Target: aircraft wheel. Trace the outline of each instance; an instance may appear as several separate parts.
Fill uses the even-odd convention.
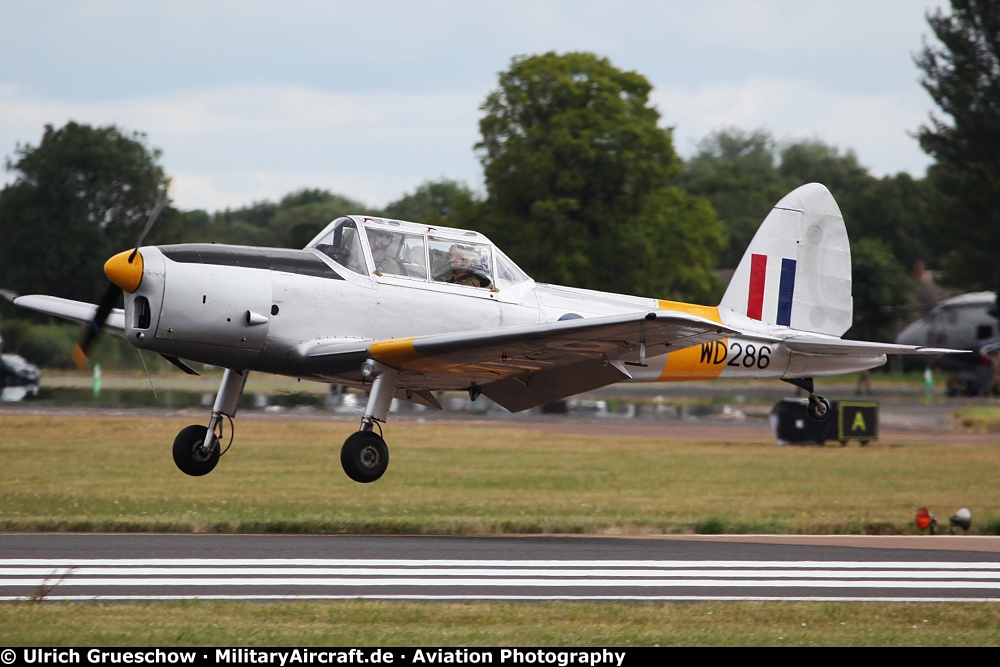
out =
[[[218,439],[213,436],[211,452],[207,454],[199,451],[208,431],[208,427],[201,425],[192,425],[180,430],[173,444],[173,458],[176,465],[181,471],[190,476],[202,476],[212,471],[217,465],[220,455],[220,448]]]
[[[810,396],[808,404],[808,414],[813,420],[820,421],[824,421],[830,416],[832,409],[832,405],[829,400],[822,396]]]
[[[349,477],[355,481],[362,483],[368,483],[377,480],[384,474],[389,462],[389,454],[387,446],[383,438],[371,431],[358,431],[347,438],[342,448],[341,461],[344,470]]]

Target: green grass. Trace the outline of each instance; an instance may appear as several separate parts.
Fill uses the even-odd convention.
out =
[[[957,425],[966,430],[982,432],[1000,432],[1000,405],[985,405],[983,406],[965,406],[954,411],[954,419]]]
[[[560,603],[517,604],[372,602],[364,601],[257,604],[189,601],[142,604],[0,604],[0,621],[6,646],[372,646],[384,647],[433,646],[568,646],[573,647],[710,646],[1000,646],[1000,605],[993,603],[819,603],[773,602],[638,603],[624,604]]]
[[[1000,448],[879,442],[869,447],[777,447],[773,441],[696,442],[660,437],[582,436],[503,428],[491,423],[393,422],[388,433],[393,458],[386,476],[371,485],[355,484],[344,475],[339,462],[340,443],[355,427],[354,421],[303,421],[239,420],[236,442],[212,474],[192,479],[174,469],[169,446],[180,428],[203,417],[111,416],[39,416],[0,414],[0,530],[357,533],[577,533],[604,534],[693,533],[913,534],[916,508],[928,507],[941,517],[964,506],[973,511],[973,534],[1000,533],[1000,497],[996,493],[996,472],[1000,467]]]

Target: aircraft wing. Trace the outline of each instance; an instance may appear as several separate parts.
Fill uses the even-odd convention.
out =
[[[781,340],[783,344],[793,351],[807,354],[824,355],[856,355],[901,354],[932,355],[952,354],[968,352],[963,350],[874,342],[847,340],[835,337],[810,334],[797,334]]]
[[[98,305],[76,301],[48,295],[26,295],[12,299],[15,304],[22,307],[76,322],[86,325],[93,321]],[[114,308],[110,313],[101,328],[119,335],[124,335],[125,325],[125,318],[124,309]]]
[[[506,408],[515,412],[630,378],[626,364],[641,362],[640,349],[644,342],[646,355],[653,356],[726,337],[739,332],[717,322],[680,312],[658,311],[578,319],[510,328],[377,341],[367,347],[372,358],[409,376],[405,384],[435,388],[443,377],[453,387],[477,387],[482,393]]]
[[[644,342],[648,357],[731,336],[739,331],[710,320],[681,312],[658,311],[576,319],[535,325],[374,341],[348,338],[319,340],[301,344],[292,354],[303,371],[330,379],[335,375],[356,372],[368,357],[401,372],[399,387],[408,389],[425,397],[430,395],[427,390],[475,388],[510,411],[519,411],[630,378],[626,363],[640,363],[640,347]]]

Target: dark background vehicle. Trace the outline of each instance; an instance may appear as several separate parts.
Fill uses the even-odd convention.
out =
[[[38,397],[39,391],[40,369],[36,366],[17,354],[2,353],[0,357],[0,388],[6,389],[11,388],[22,388],[25,397]]]
[[[996,365],[991,346],[1000,340],[1000,323],[996,317],[997,295],[993,292],[976,292],[956,296],[939,303],[925,316],[908,325],[896,338],[896,343],[970,350],[968,354],[944,355],[926,359],[906,358],[902,360],[904,370],[915,370],[917,364],[931,363],[932,367],[948,373],[948,395],[979,395],[997,392]]]

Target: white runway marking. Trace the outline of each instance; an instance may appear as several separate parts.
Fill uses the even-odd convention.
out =
[[[280,559],[0,559],[0,600],[22,600],[37,597],[54,600],[168,600],[172,599],[261,600],[377,599],[388,600],[608,600],[624,601],[727,600],[771,600],[1000,601],[1000,564],[967,562],[707,561],[408,560]]]

